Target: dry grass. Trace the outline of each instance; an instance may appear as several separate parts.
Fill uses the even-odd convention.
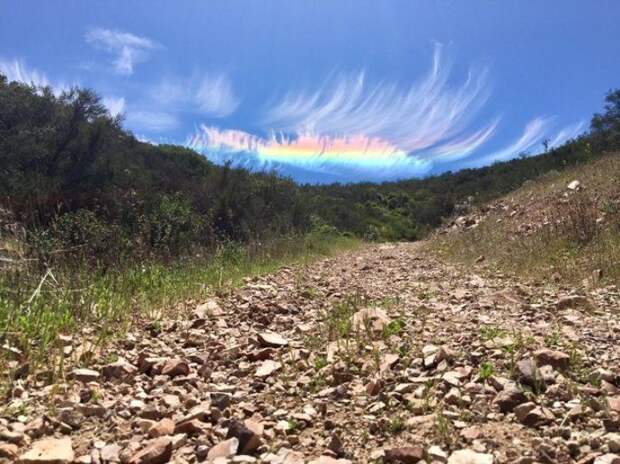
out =
[[[579,282],[586,278],[596,282],[600,274],[603,283],[620,283],[620,156],[614,153],[587,165],[557,173],[550,173],[533,182],[529,182],[513,193],[473,214],[481,217],[477,226],[470,229],[461,229],[444,234],[436,234],[430,247],[443,258],[472,265],[483,257],[485,265],[502,272],[536,280],[548,281],[553,277],[564,282]],[[569,191],[566,186],[573,180],[579,180],[581,186],[578,191]]]

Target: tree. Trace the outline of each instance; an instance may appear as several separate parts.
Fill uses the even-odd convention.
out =
[[[608,92],[605,99],[604,112],[595,114],[591,121],[591,130],[594,144],[597,149],[604,150],[613,150],[620,149],[620,89]]]

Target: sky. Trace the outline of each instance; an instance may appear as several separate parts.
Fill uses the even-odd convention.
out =
[[[93,1],[85,0],[0,0],[0,72],[12,80],[51,86],[57,94],[73,86],[94,88],[112,115],[122,115],[125,127],[140,139],[152,143],[172,143],[191,147],[217,163],[228,162],[255,170],[275,170],[302,183],[381,181],[411,178],[484,165],[542,151],[544,141],[555,147],[587,130],[591,115],[601,109],[606,92],[620,86],[620,3],[616,0],[549,0],[541,2],[474,0],[262,0],[174,0]]]

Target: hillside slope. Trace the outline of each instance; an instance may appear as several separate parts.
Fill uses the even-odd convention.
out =
[[[432,245],[444,258],[472,265],[477,262],[482,266],[544,282],[551,280],[576,283],[585,279],[591,284],[620,283],[620,155],[610,154],[594,162],[560,172],[550,172],[534,182],[529,182],[514,192],[492,203],[473,209],[470,213],[458,217],[436,234]]]

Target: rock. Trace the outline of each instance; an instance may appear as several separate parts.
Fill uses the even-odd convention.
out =
[[[603,455],[599,456],[595,459],[593,464],[620,464],[620,456],[619,456],[615,454],[610,453]]]
[[[577,295],[573,295],[569,296],[565,296],[559,299],[556,305],[557,309],[561,310],[569,308],[577,308],[588,304],[588,301],[586,297]]]
[[[277,371],[282,367],[280,362],[275,361],[271,360],[264,360],[257,368],[255,374],[256,377],[265,378],[270,376]]]
[[[124,359],[120,357],[116,362],[106,365],[102,370],[103,376],[107,379],[117,379],[126,380],[134,375],[138,368],[131,364]]]
[[[518,405],[527,401],[525,394],[515,385],[508,385],[496,396],[493,402],[498,406],[501,411],[505,413],[513,410]]]
[[[233,456],[237,453],[239,445],[239,440],[233,437],[221,442],[214,446],[208,451],[207,458],[207,462],[212,462],[218,458],[228,458]]]
[[[116,463],[120,462],[120,458],[121,448],[118,444],[111,444],[103,447],[100,451],[101,460],[106,463]]]
[[[534,427],[550,423],[555,419],[553,412],[544,407],[535,405],[534,403],[528,402],[515,407],[514,412],[518,420],[525,425]]]
[[[149,437],[154,438],[171,435],[175,432],[175,422],[168,418],[165,418],[151,426],[148,432]]]
[[[288,341],[280,335],[276,333],[270,332],[262,332],[257,335],[259,343],[262,347],[271,348],[276,348],[283,347],[288,345]]]
[[[18,452],[18,446],[14,444],[6,443],[2,443],[4,444],[0,444],[0,458],[7,459],[11,462],[15,462],[17,458]]]
[[[99,372],[94,370],[81,368],[82,369],[74,369],[71,373],[71,378],[86,383],[93,381],[97,381],[100,376]]]
[[[355,313],[352,318],[352,322],[354,330],[359,331],[366,331],[367,329],[374,332],[381,332],[390,322],[390,318],[387,316],[386,312],[378,308],[365,308]]]
[[[542,378],[537,366],[534,360],[530,359],[523,359],[517,363],[517,380],[522,383],[530,386],[539,391],[542,387]]]
[[[538,366],[550,365],[554,368],[558,369],[565,370],[569,368],[570,359],[569,355],[560,351],[548,349],[542,349],[534,352],[534,357]]]
[[[620,413],[620,396],[613,396],[615,397],[611,397],[607,398],[607,402],[610,410],[616,412],[616,413]]]
[[[202,424],[199,420],[195,419],[190,419],[179,423],[175,426],[174,433],[177,434],[186,434],[189,436],[199,435],[199,434],[203,433],[204,429]]]
[[[580,181],[576,180],[572,180],[567,186],[567,189],[572,190],[577,190],[580,186]]]
[[[427,450],[427,454],[430,460],[434,462],[443,462],[441,463],[447,462],[448,456],[448,454],[441,448],[439,446],[433,445]]]
[[[493,464],[494,460],[492,455],[490,454],[479,453],[469,449],[461,449],[452,453],[448,459],[447,464]]]
[[[399,362],[400,358],[399,354],[390,353],[386,353],[381,357],[380,362],[380,372],[384,373],[388,371]]]
[[[199,305],[195,308],[194,313],[195,317],[201,318],[210,317],[218,317],[224,315],[224,312],[216,299],[211,298],[204,303]]]
[[[161,371],[161,375],[166,375],[171,377],[180,376],[184,376],[189,374],[189,366],[187,362],[181,359],[176,358],[174,359],[168,359],[164,364]]]
[[[405,446],[407,447],[394,448],[385,450],[383,460],[387,463],[392,463],[415,464],[424,459],[424,449],[419,446]]]
[[[168,462],[172,455],[172,440],[167,437],[161,437],[147,442],[146,446],[136,453],[132,455],[127,464],[164,464]]]
[[[342,459],[337,459],[330,456],[328,456],[324,455],[312,460],[307,464],[352,464],[352,461],[351,461],[347,459],[340,458]]]
[[[252,453],[254,451],[262,444],[261,436],[263,432],[263,428],[261,424],[252,420],[246,420],[244,424],[233,419],[229,426],[226,438],[236,438],[238,441],[238,451],[242,454]]]
[[[22,464],[71,464],[75,458],[71,439],[67,437],[59,439],[49,438],[40,440],[34,443],[31,450],[21,456],[18,461]]]

